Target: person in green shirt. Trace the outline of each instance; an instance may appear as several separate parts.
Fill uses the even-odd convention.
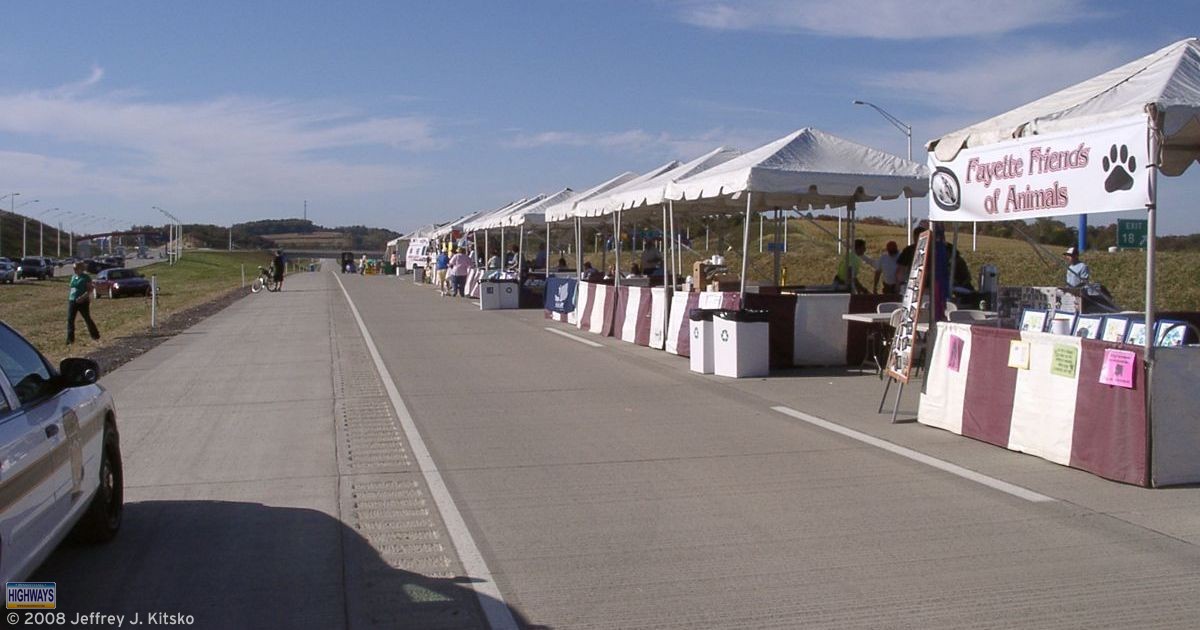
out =
[[[874,267],[878,264],[875,260],[865,255],[866,249],[866,242],[862,239],[856,239],[854,243],[853,254],[841,254],[833,284],[849,288],[849,279],[848,266],[853,269],[855,293],[870,293],[862,283],[859,270],[862,262],[866,262],[869,266]]]
[[[66,342],[68,345],[74,343],[76,314],[81,314],[93,341],[101,338],[98,329],[90,315],[90,302],[92,290],[92,280],[86,272],[86,264],[78,261],[74,266],[74,273],[70,281],[68,298]]]

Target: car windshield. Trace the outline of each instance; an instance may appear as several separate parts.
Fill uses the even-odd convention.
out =
[[[127,278],[132,277],[132,273],[124,270],[113,270],[108,272],[107,277],[112,280],[123,279]]]
[[[42,264],[41,261],[35,258],[26,258],[21,261],[21,265],[36,265],[40,266]]]

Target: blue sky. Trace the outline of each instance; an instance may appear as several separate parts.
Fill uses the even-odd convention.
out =
[[[567,186],[582,190],[625,170],[644,171],[670,159],[689,159],[721,144],[747,149],[808,125],[903,156],[905,137],[873,111],[850,101],[870,100],[914,126],[914,159],[924,161],[924,141],[986,118],[1195,34],[1200,8],[1195,2],[1103,3],[1080,0],[876,0],[797,1],[615,0],[523,2],[37,2],[8,4],[0,59],[0,194],[19,190],[30,214],[59,206],[69,222],[84,213],[125,223],[159,222],[152,205],[166,208],[187,222],[218,223],[300,216],[306,199],[310,218],[325,225],[366,224],[403,230]],[[1200,233],[1200,168],[1161,182],[1162,233]],[[902,217],[900,201],[861,205],[860,213]],[[1092,222],[1108,222],[1117,215],[1095,215]]]

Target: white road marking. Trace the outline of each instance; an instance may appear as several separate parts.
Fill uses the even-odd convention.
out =
[[[360,314],[337,274],[333,273],[347,301],[409,443],[410,447],[448,530],[449,535],[462,563],[467,576],[475,579],[470,582],[490,626],[494,630],[517,630],[517,624],[448,489],[386,367]]]
[[[545,327],[544,329],[550,332],[573,340],[592,347],[603,347],[603,344],[597,343],[584,338],[561,331],[551,327]]]
[[[773,410],[816,426],[918,462],[1031,502],[1055,502],[1056,499],[953,464],[831,422],[784,406],[774,406]]]

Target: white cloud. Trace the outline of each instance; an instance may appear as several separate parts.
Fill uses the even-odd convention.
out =
[[[1137,57],[1122,45],[1100,42],[1076,47],[1059,47],[1036,44],[1004,47],[1003,54],[993,54],[983,49],[978,56],[965,60],[957,56],[947,57],[948,63],[943,67],[885,74],[865,81],[866,85],[886,91],[891,97],[922,103],[947,112],[995,115],[1050,94],[1127,62]]]
[[[105,72],[97,66],[86,80],[49,90],[0,94],[0,132],[10,138],[9,151],[0,153],[0,168],[25,189],[62,198],[100,196],[149,206],[149,202],[255,206],[322,191],[325,195],[355,197],[403,190],[428,175],[422,169],[405,166],[399,152],[411,153],[440,148],[446,142],[435,135],[432,120],[417,116],[369,117],[347,106],[229,97],[190,102],[154,102],[142,94],[107,92],[98,89]],[[342,150],[372,148],[386,156],[381,163],[365,163],[332,157]]]
[[[1086,7],[1086,0],[994,0],[984,3],[955,0],[680,0],[677,9],[679,18],[689,24],[715,30],[751,30],[777,32],[804,32],[831,36],[899,40],[931,39],[1002,34],[1041,24],[1067,23],[1096,12]]]

